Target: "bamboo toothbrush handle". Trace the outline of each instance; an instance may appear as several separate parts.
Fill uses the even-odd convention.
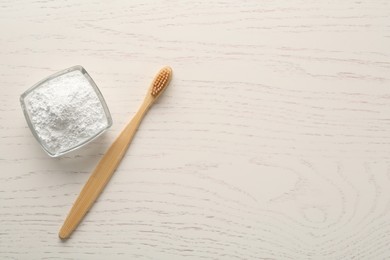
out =
[[[122,159],[138,128],[148,109],[153,102],[151,98],[147,98],[142,105],[134,117],[122,131],[115,141],[113,143],[100,161],[83,188],[67,217],[59,233],[59,237],[62,239],[68,238],[86,214],[102,191],[110,179]]]

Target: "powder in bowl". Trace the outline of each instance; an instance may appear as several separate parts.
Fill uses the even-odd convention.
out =
[[[111,116],[103,97],[96,85],[84,68],[80,66],[75,66],[55,74],[38,83],[21,95],[21,103],[27,122],[35,137],[39,142],[45,151],[51,156],[56,157],[80,147],[98,136],[112,125],[112,121]]]

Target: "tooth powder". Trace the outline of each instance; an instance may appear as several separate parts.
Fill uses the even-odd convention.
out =
[[[49,153],[56,155],[73,148],[80,144],[89,140],[107,128],[110,123],[107,118],[102,103],[90,82],[80,70],[74,70],[51,79],[45,82],[35,89],[25,97],[25,103],[26,109],[30,117],[31,124],[40,140],[42,145],[47,149]]]

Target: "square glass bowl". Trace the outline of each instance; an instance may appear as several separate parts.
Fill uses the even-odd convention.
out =
[[[102,95],[97,86],[85,69],[81,66],[75,66],[54,74],[42,80],[23,93],[20,98],[21,105],[28,125],[34,136],[45,151],[52,157],[56,157],[79,148],[83,146],[100,135],[112,125],[112,118],[106,103]]]

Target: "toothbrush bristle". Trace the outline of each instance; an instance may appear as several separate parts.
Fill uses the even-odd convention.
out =
[[[154,97],[158,96],[168,84],[171,76],[172,70],[168,67],[164,67],[166,68],[161,69],[157,76],[156,77],[153,83],[152,89],[151,91],[151,95]]]

